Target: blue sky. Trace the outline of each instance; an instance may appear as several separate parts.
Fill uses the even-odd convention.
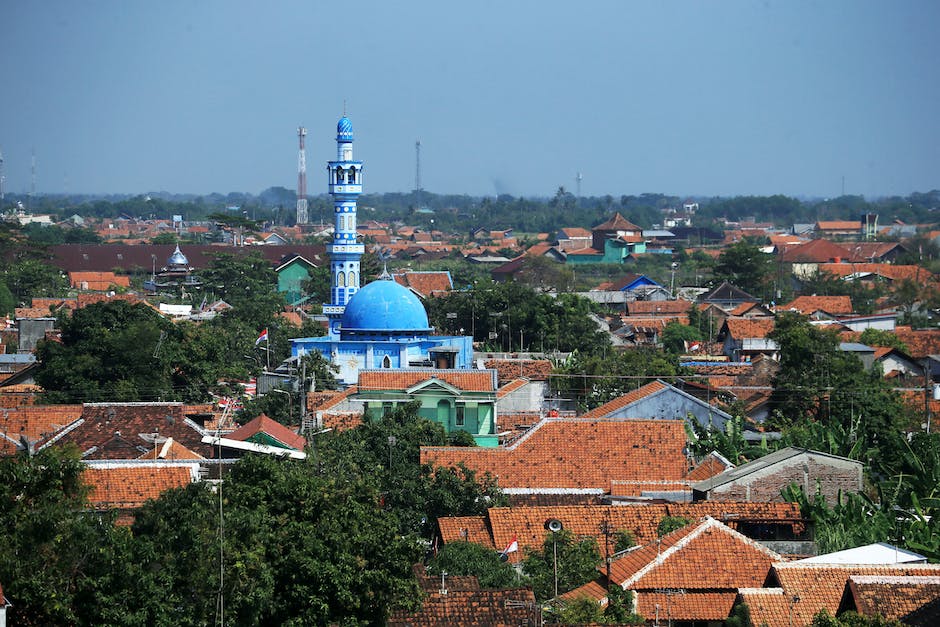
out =
[[[409,191],[415,184],[415,139],[421,139],[422,186],[432,192],[550,196],[561,184],[574,191],[576,172],[582,172],[583,195],[661,193],[681,195],[785,194],[826,197],[844,192],[874,197],[940,188],[940,36],[940,4],[936,0],[885,2],[854,0],[591,2],[290,2],[77,0],[53,1],[0,0],[0,150],[4,156],[7,192],[29,191],[31,151],[37,160],[37,192],[141,193],[162,190],[181,193],[258,192],[270,186],[296,187],[297,125],[307,126],[308,192],[325,192],[324,162],[335,155],[335,124],[345,106],[356,133],[356,157],[365,160],[365,187],[370,192]]]

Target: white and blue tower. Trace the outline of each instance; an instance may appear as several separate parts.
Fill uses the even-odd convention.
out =
[[[323,305],[323,312],[328,318],[330,336],[339,337],[340,323],[347,304],[352,296],[360,289],[360,259],[364,251],[364,246],[357,242],[357,200],[362,191],[362,162],[353,160],[353,133],[351,121],[344,115],[337,124],[337,160],[328,162],[329,192],[333,197],[334,207],[334,234],[332,242],[327,248],[331,261],[331,303]]]

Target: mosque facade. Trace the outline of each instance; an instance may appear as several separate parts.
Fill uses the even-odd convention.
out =
[[[434,336],[424,306],[414,292],[392,280],[386,271],[379,279],[360,287],[360,260],[365,248],[356,238],[357,202],[362,190],[362,161],[353,160],[353,131],[351,121],[344,115],[337,124],[337,159],[327,163],[329,191],[334,200],[334,236],[327,248],[330,258],[331,279],[330,302],[322,306],[328,321],[328,335],[321,337],[291,339],[291,356],[297,358],[315,350],[338,367],[337,380],[345,386],[356,385],[360,369],[452,368],[465,369],[472,367],[472,336]]]

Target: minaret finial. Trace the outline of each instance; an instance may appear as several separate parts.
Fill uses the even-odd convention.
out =
[[[346,114],[346,100],[344,97],[343,104],[343,115],[345,118]]]

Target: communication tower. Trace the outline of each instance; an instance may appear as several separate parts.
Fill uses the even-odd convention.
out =
[[[581,172],[576,173],[576,195],[579,199],[581,196],[581,184],[583,177]]]
[[[4,197],[4,186],[5,182],[4,167],[4,162],[2,154],[2,151],[0,151],[0,204],[2,204]]]
[[[421,145],[420,140],[416,140],[415,145],[415,192],[420,194],[421,188],[420,155],[420,151]]]
[[[305,139],[306,131],[301,125],[298,129],[299,145],[298,168],[297,200],[296,211],[296,225],[307,224],[309,220],[306,187]]]

